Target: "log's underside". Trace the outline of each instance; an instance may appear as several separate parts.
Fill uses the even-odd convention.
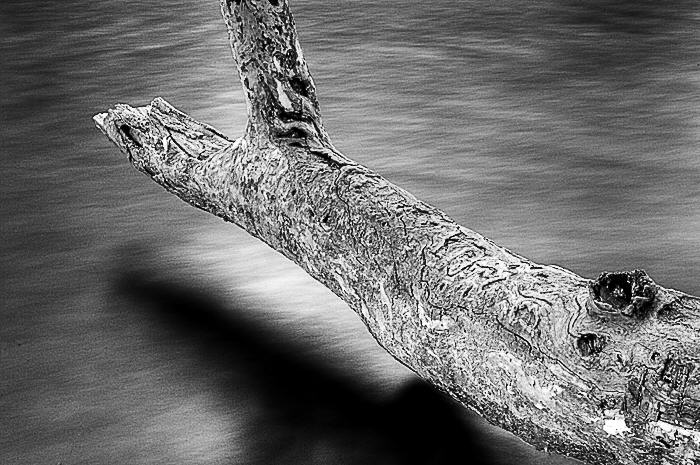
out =
[[[313,82],[305,64],[287,1],[222,0],[222,10],[247,100],[249,121],[245,134],[234,141],[157,99],[140,109],[122,105],[94,117],[97,126],[115,143],[138,169],[187,202],[234,223],[288,257],[344,300],[360,317],[381,346],[415,372],[493,422],[538,447],[596,464],[700,464],[700,299],[658,286],[642,271],[604,273],[592,282],[559,267],[538,265],[453,222],[447,215],[337,152],[323,128]]]

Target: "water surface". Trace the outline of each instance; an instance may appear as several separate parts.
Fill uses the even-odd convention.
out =
[[[40,2],[12,0],[0,4],[2,204],[0,351],[0,463],[455,463],[455,455],[465,463],[566,463],[563,459],[547,458],[415,384],[413,376],[376,346],[354,315],[331,294],[284,259],[238,229],[185,205],[136,172],[92,125],[91,116],[120,101],[141,106],[157,95],[235,138],[245,124],[245,108],[216,1],[175,0],[164,4],[133,0]],[[540,1],[326,2],[306,0],[292,2],[305,53],[316,82],[327,129],[341,151],[440,208],[461,223],[538,262],[559,264],[591,278],[603,270],[643,268],[661,284],[699,295],[700,243],[700,9],[694,1]]]

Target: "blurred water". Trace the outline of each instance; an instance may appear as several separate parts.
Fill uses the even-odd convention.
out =
[[[434,413],[447,405],[422,391],[405,390],[413,376],[378,349],[347,307],[293,266],[240,231],[183,204],[134,171],[92,126],[91,116],[118,102],[143,104],[159,94],[178,107],[236,137],[242,130],[246,113],[216,1],[173,0],[165,5],[134,0],[41,2],[6,0],[0,4],[0,132],[2,214],[0,343],[0,463],[22,463],[419,463],[420,452],[402,456],[408,446],[389,434],[398,418],[420,433],[443,421],[468,435],[466,456],[449,438],[437,449],[461,455],[466,463],[544,463],[541,455],[472,417],[424,416],[417,404]],[[588,277],[604,270],[642,267],[660,283],[699,295],[700,235],[700,8],[695,1],[544,1],[325,2],[306,0],[292,3],[306,56],[317,83],[327,129],[341,150],[450,214],[461,223],[534,260],[562,265]],[[407,398],[417,424],[396,414]],[[293,376],[294,372],[312,373],[318,384]],[[260,330],[273,346],[257,344]],[[328,389],[342,391],[347,401],[328,394]],[[383,421],[367,412],[386,412]]]

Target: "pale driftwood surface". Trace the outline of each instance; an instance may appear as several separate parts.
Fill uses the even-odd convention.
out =
[[[246,95],[249,119],[245,134],[234,141],[157,99],[141,109],[121,105],[95,117],[96,125],[127,155],[135,167],[187,202],[236,224],[285,255],[338,295],[359,315],[379,343],[400,362],[491,421],[538,447],[596,464],[700,464],[700,299],[660,287],[641,271],[605,273],[592,282],[559,267],[538,265],[453,222],[447,215],[337,152],[323,128],[314,84],[307,68],[286,1],[223,0],[222,10]]]

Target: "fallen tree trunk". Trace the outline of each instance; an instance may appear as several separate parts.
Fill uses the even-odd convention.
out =
[[[323,128],[314,85],[304,60],[287,1],[222,0],[222,10],[247,100],[249,121],[244,135],[234,141],[157,99],[141,109],[122,105],[94,117],[98,127],[127,155],[135,167],[187,202],[238,225],[285,255],[344,300],[360,317],[378,342],[395,358],[484,417],[538,447],[596,464],[692,464],[700,462],[700,299],[658,286],[642,271],[604,273],[592,282],[559,267],[538,265],[453,222],[447,215],[337,152]]]

